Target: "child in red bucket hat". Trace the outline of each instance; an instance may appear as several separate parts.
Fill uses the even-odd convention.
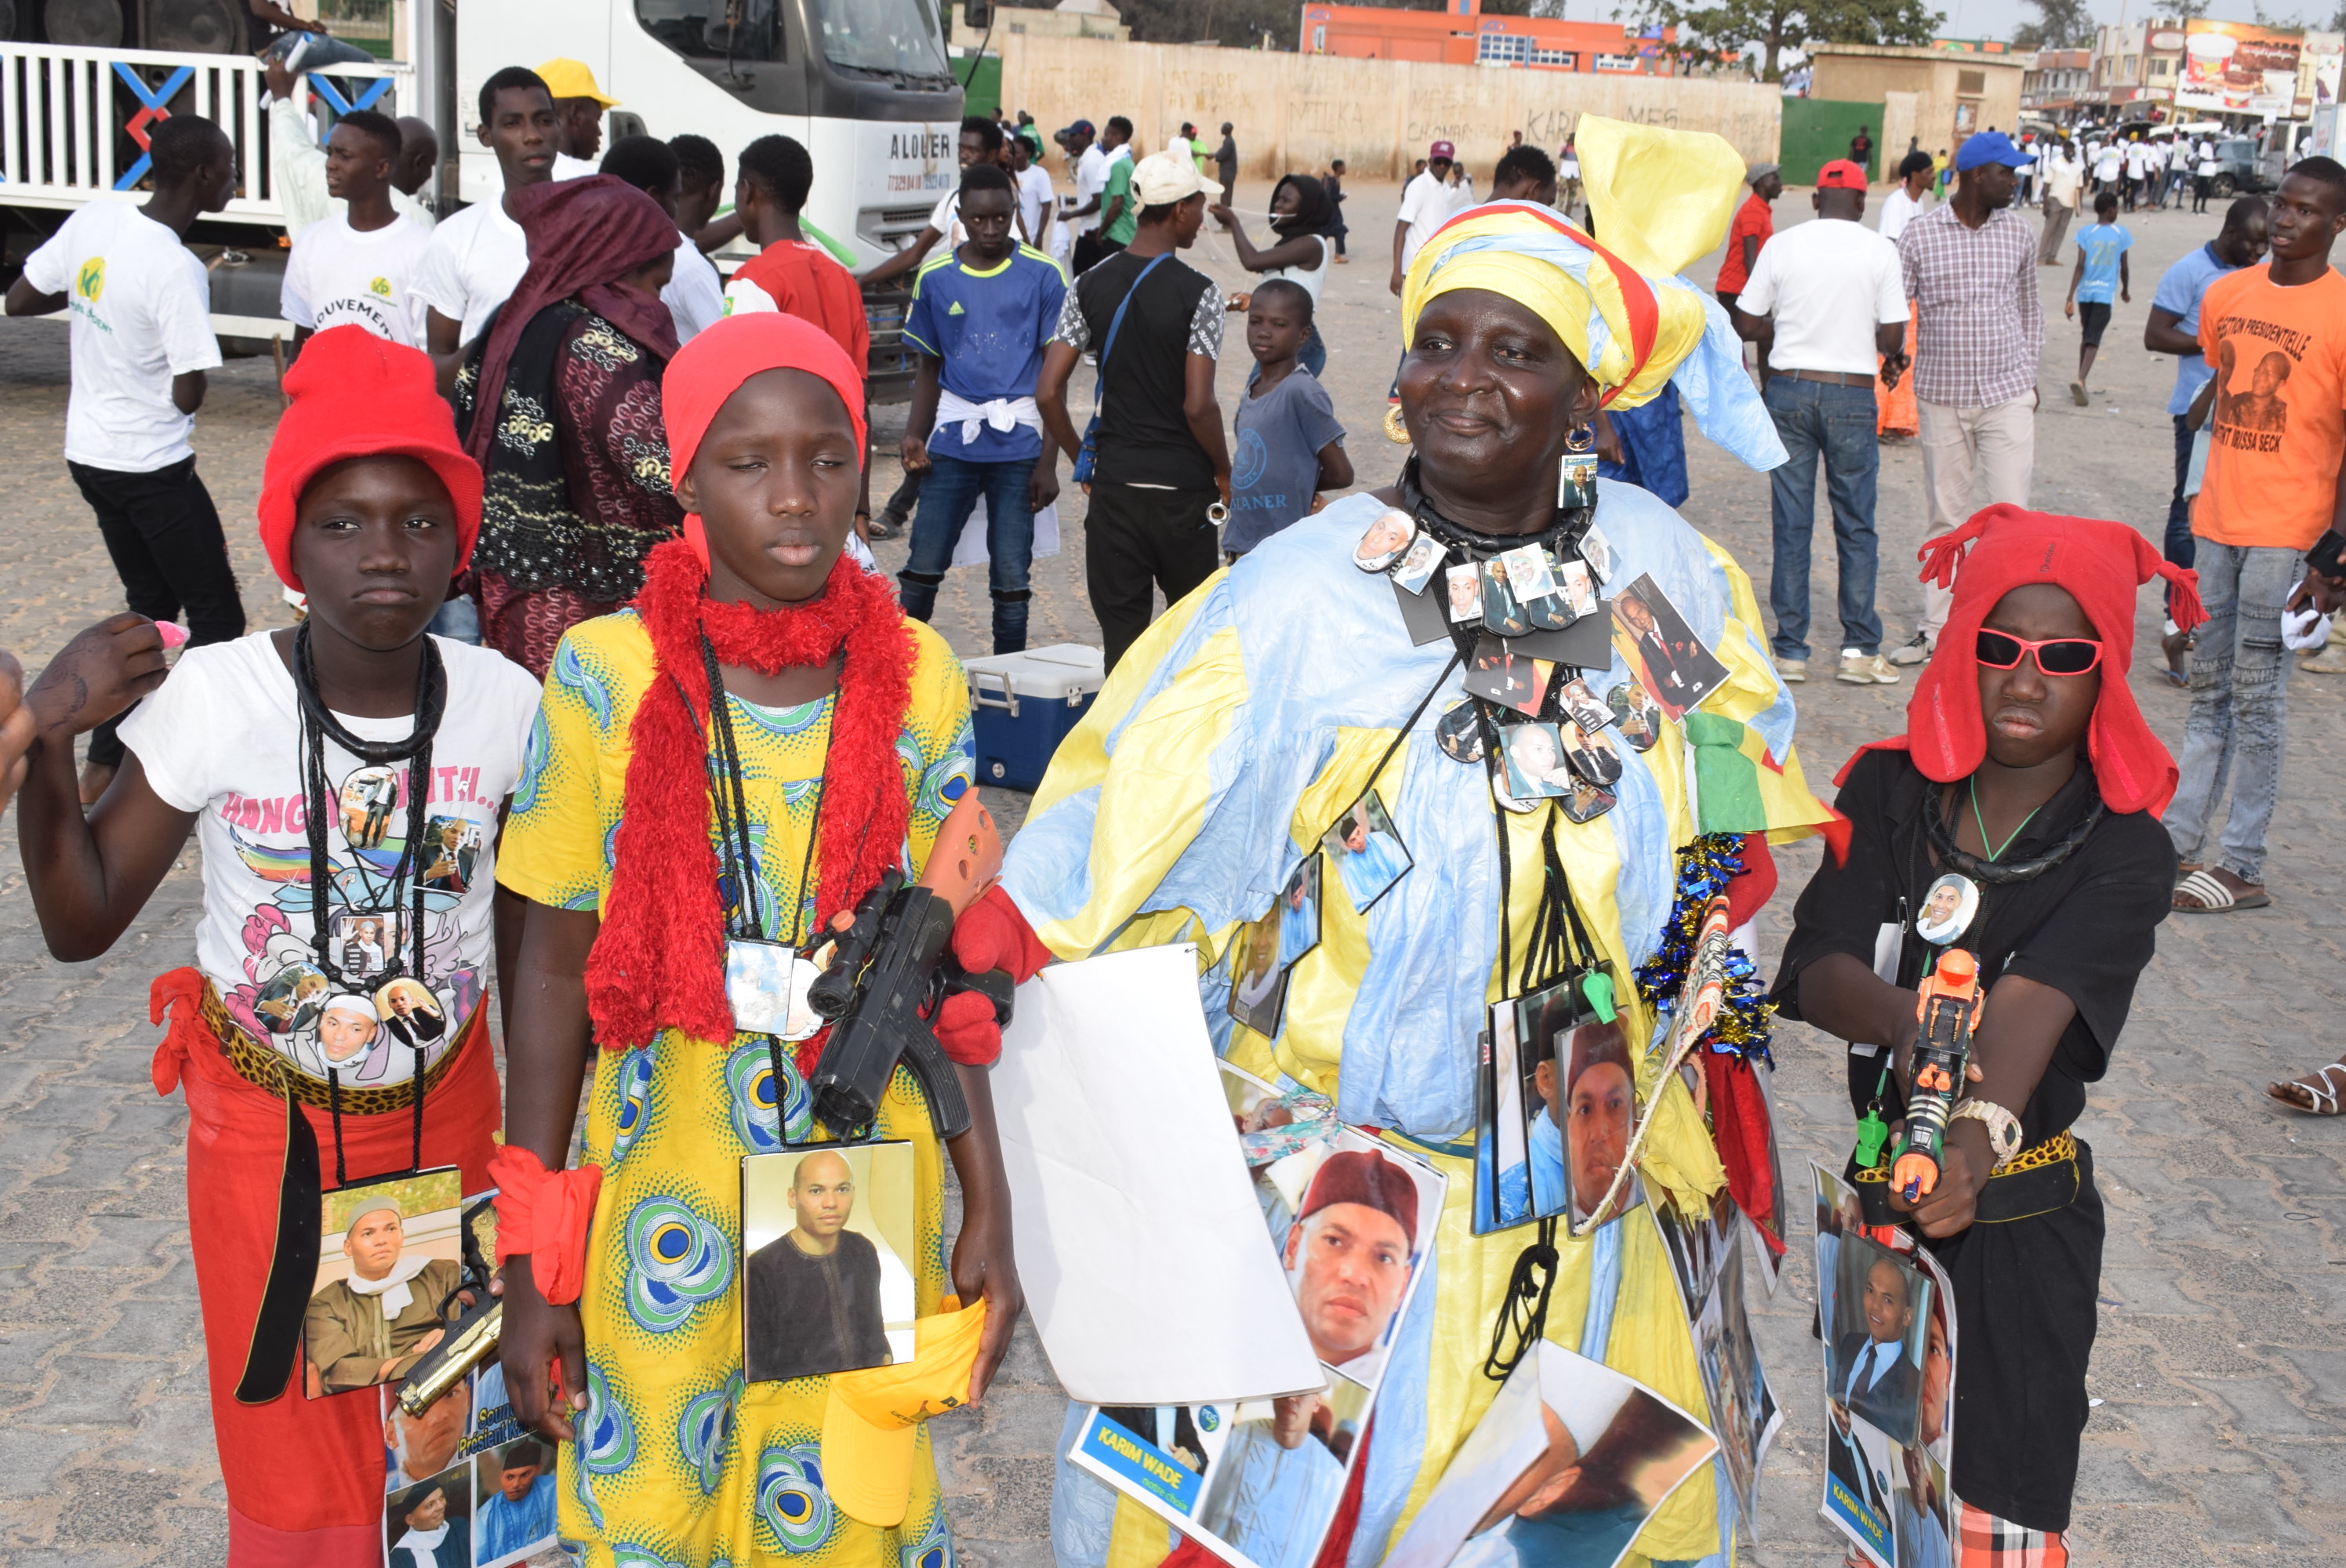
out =
[[[127,613],[84,630],[53,662],[27,698],[41,724],[24,798],[27,881],[51,952],[66,962],[93,959],[117,941],[195,834],[201,847],[203,901],[194,965],[159,976],[151,989],[154,1021],[170,1023],[152,1065],[158,1093],[186,1092],[189,1224],[234,1568],[372,1568],[382,1561],[387,1441],[412,1461],[403,1428],[387,1433],[381,1386],[330,1393],[302,1329],[319,1279],[322,1193],[396,1173],[455,1166],[464,1192],[485,1188],[500,1096],[482,1004],[497,942],[495,865],[502,809],[518,782],[538,691],[528,674],[495,653],[432,636],[426,629],[479,531],[481,473],[461,448],[426,355],[350,325],[315,335],[284,382],[290,400],[266,462],[260,529],[277,575],[309,599],[303,625],[187,650],[167,674],[158,626]],[[344,1325],[382,1353],[382,1385],[399,1382],[441,1324],[437,1291],[352,1288]],[[137,703],[121,726],[126,765],[86,821],[75,799],[71,738]],[[439,1024],[394,1032],[393,1000]]]
[[[1943,952],[1976,954],[1984,999],[1937,1187],[1911,1204],[1888,1189],[1888,1160],[1848,1169],[1873,1223],[1902,1223],[1947,1269],[1961,1337],[1953,1432],[1925,1375],[1918,1440],[1949,1462],[1963,1540],[2030,1543],[2035,1563],[2062,1564],[2077,1468],[2105,1227],[2088,1146],[2071,1131],[2116,1046],[2174,883],[2177,855],[2157,815],[2173,791],[2178,769],[2138,711],[2127,684],[2138,586],[2158,576],[2172,583],[2176,620],[2188,626],[2202,619],[2193,578],[2127,524],[1993,506],[1923,549],[1924,577],[1953,589],[1950,619],[1908,705],[1908,733],[1864,747],[1842,772],[1837,807],[1850,823],[1847,854],[1826,860],[1800,898],[1773,993],[1784,1012],[1847,1041],[1851,1106],[1899,1122],[1921,980]]]

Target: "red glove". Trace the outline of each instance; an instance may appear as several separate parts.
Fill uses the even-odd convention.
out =
[[[1036,936],[1010,897],[997,885],[960,914],[951,939],[952,954],[964,969],[974,973],[998,969],[1008,973],[1016,984],[1030,979],[1053,955]],[[944,999],[931,1027],[949,1058],[961,1064],[991,1065],[1001,1054],[1001,1033],[991,1001],[978,993],[959,993]]]

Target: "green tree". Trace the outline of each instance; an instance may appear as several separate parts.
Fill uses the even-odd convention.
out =
[[[1782,52],[1810,40],[1871,45],[1927,45],[1945,21],[1943,14],[1929,9],[1923,0],[1719,0],[1715,4],[1687,4],[1685,0],[1641,0],[1635,13],[1637,25],[1664,25],[1678,27],[1679,46],[1735,52],[1758,45],[1765,80],[1780,78]]]
[[[2015,28],[2013,43],[2019,49],[2055,49],[2086,47],[2094,43],[2096,24],[2086,0],[2025,0],[2037,14],[2037,19]],[[2190,0],[2204,9],[2207,0]],[[2176,9],[2175,0],[2168,0],[2168,9]]]

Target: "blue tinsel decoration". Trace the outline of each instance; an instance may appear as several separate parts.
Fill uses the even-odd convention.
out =
[[[1640,997],[1665,1017],[1673,1010],[1684,986],[1703,915],[1711,900],[1744,870],[1739,833],[1702,834],[1679,850],[1676,893],[1654,957],[1636,970],[1634,977]],[[1712,1027],[1697,1043],[1702,1048],[1773,1065],[1770,1047],[1774,1004],[1769,1001],[1753,962],[1741,949],[1729,947],[1725,961],[1726,981],[1720,1010]]]

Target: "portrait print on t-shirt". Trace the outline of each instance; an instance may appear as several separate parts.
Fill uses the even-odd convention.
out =
[[[2236,449],[2260,452],[2277,452],[2287,429],[2289,410],[2285,391],[2294,366],[2289,355],[2280,350],[2243,343],[2239,337],[2227,337],[2218,344],[2213,438]]]

